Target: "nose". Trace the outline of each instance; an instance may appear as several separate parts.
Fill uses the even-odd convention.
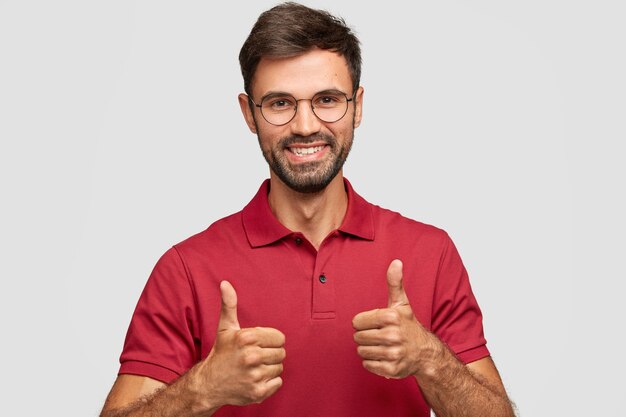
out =
[[[304,136],[308,136],[319,132],[321,127],[321,122],[313,112],[312,109],[310,99],[301,99],[297,101],[297,108],[296,113],[291,123],[291,129],[293,134]]]

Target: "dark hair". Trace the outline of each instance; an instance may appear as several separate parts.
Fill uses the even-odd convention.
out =
[[[355,91],[359,87],[361,68],[361,53],[358,39],[342,18],[336,17],[325,11],[312,9],[300,4],[292,2],[287,2],[278,5],[262,13],[253,27],[240,52],[239,58],[246,94],[251,95],[251,82],[259,62],[263,57],[286,58],[300,55],[315,47],[336,52],[346,59]]]

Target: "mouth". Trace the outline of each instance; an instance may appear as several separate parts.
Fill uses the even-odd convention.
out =
[[[287,148],[291,153],[299,157],[304,157],[313,155],[322,151],[327,145],[318,145],[316,146],[291,146]]]

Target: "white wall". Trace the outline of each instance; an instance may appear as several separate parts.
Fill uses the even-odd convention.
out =
[[[446,229],[455,240],[467,266],[484,313],[489,346],[522,416],[617,416],[625,367],[620,352],[624,341],[623,270],[625,221],[624,115],[626,109],[624,5],[618,1],[449,1],[307,2],[343,15],[362,39],[364,56],[365,116],[345,172],[360,193],[373,202]],[[258,14],[275,2],[160,1],[0,1],[0,301],[3,415],[96,416],[115,377],[118,358],[131,312],[153,264],[168,247],[245,205],[268,172],[255,140],[241,120],[235,96],[242,90],[236,54]]]

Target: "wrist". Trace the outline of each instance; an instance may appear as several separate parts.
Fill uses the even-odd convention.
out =
[[[216,391],[210,381],[211,370],[204,369],[207,365],[207,360],[200,362],[185,375],[185,384],[184,389],[189,400],[189,407],[194,415],[210,416],[219,409],[222,405],[216,397]]]
[[[437,378],[446,368],[450,366],[450,360],[453,358],[450,352],[447,348],[437,337],[430,333],[427,333],[427,336],[423,342],[418,357],[416,369],[413,375],[419,379],[428,379]]]

